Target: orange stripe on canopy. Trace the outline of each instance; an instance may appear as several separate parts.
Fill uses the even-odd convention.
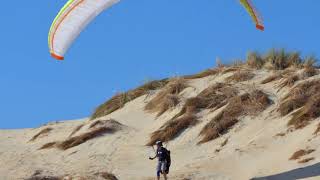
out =
[[[64,60],[64,57],[57,55],[53,53],[51,53],[51,56],[56,59],[59,60]]]
[[[252,18],[256,25],[256,28],[263,31],[264,30],[264,26],[258,12],[255,8],[250,0],[240,0],[240,2],[244,7]]]

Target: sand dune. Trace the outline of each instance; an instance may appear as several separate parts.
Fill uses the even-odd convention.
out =
[[[299,84],[307,81],[320,79],[320,75],[305,78],[298,80],[291,85],[286,85],[279,90],[284,78],[261,84],[263,80],[272,75],[274,71],[261,69],[262,70],[249,70],[254,77],[243,80],[230,80],[230,78],[240,70],[214,74],[196,79],[190,78],[185,81],[189,85],[178,93],[180,102],[157,117],[157,113],[151,113],[144,110],[147,103],[153,99],[162,89],[157,90],[150,94],[145,94],[127,103],[121,108],[105,116],[94,119],[85,119],[52,123],[33,129],[9,130],[0,130],[0,179],[7,180],[23,179],[48,176],[69,179],[105,179],[103,173],[112,173],[120,180],[141,180],[155,179],[155,170],[156,162],[147,159],[154,153],[151,147],[146,146],[150,139],[150,135],[164,125],[182,109],[185,102],[190,98],[195,97],[206,88],[217,83],[227,82],[242,94],[257,88],[264,92],[273,103],[257,114],[244,113],[238,118],[238,122],[224,131],[216,138],[206,143],[198,144],[202,138],[199,134],[203,127],[208,123],[228,106],[224,105],[214,110],[204,108],[196,111],[198,123],[178,133],[173,139],[166,143],[167,148],[171,150],[172,160],[172,166],[169,175],[170,179],[185,180],[189,179],[236,180],[246,180],[251,179],[266,180],[320,179],[320,152],[318,148],[320,144],[320,138],[314,133],[318,126],[319,119],[315,118],[309,121],[305,128],[295,129],[287,125],[292,116],[292,112],[282,117],[278,109],[283,97]],[[74,146],[65,149],[57,148],[56,144],[49,148],[39,149],[48,143],[62,143],[74,137],[78,138]],[[301,149],[315,149],[312,153],[303,156],[296,160],[289,160],[293,153]],[[113,131],[100,131],[96,134],[83,137],[83,135],[101,127],[108,127]],[[302,163],[298,161],[309,159],[310,161]],[[302,70],[295,70],[294,73],[302,73]]]

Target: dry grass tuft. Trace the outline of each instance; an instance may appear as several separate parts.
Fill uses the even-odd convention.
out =
[[[315,135],[319,135],[318,134],[320,131],[320,122],[317,126],[317,128],[313,134]]]
[[[163,142],[167,142],[173,139],[186,129],[190,127],[195,125],[197,123],[197,119],[195,115],[189,114],[186,115],[180,118],[173,120],[170,121],[166,123],[158,130],[152,133],[150,140],[147,144],[147,146],[151,146],[155,144],[157,142],[156,141],[160,140]]]
[[[273,49],[267,53],[264,58],[265,66],[266,68],[274,70],[283,70],[290,67],[300,67],[303,65],[303,61],[300,56],[299,52],[287,52],[283,49],[279,50]]]
[[[49,176],[35,175],[37,176],[33,176],[29,178],[25,179],[26,180],[63,180],[63,178],[61,177],[53,176]]]
[[[287,134],[285,133],[279,133],[274,136],[278,137],[283,137]]]
[[[295,74],[292,74],[284,78],[284,80],[280,83],[279,87],[278,85],[279,90],[285,87],[292,87],[295,83],[296,82],[300,80],[300,79],[299,75]]]
[[[282,70],[274,72],[274,73],[262,81],[261,84],[266,84],[273,81],[279,80],[285,77],[287,77],[291,75],[297,71],[293,69],[284,69],[286,70]]]
[[[77,133],[84,125],[85,124],[81,124],[79,125],[73,130],[69,136],[70,137]]]
[[[214,110],[219,108],[227,104],[229,99],[237,95],[239,93],[236,89],[225,83],[217,83],[207,88],[198,94],[196,97],[190,98],[187,100],[182,109],[179,113],[175,115],[172,119],[175,119],[187,113],[192,114],[196,113],[201,109],[210,109]]]
[[[107,127],[102,127],[98,128],[86,133],[84,133],[78,136],[72,137],[68,139],[57,144],[56,143],[56,147],[62,150],[66,150],[79,145],[86,142],[87,141],[95,138],[101,136],[106,133],[112,133],[116,131],[115,129]]]
[[[303,75],[305,77],[311,77],[319,74],[318,68],[317,70],[314,66],[307,66],[304,68]]]
[[[291,120],[288,123],[289,126],[293,125],[296,129],[299,129],[304,127],[310,123],[308,122],[320,116],[320,93],[319,93],[310,97],[310,98],[304,107],[293,113]]]
[[[281,104],[280,105],[279,110],[282,116],[286,115],[295,110],[303,106],[307,103],[311,96],[312,96],[319,93],[320,91],[320,80],[314,80],[312,81],[306,81],[302,83],[299,84],[294,88],[281,100]]]
[[[95,121],[91,124],[90,124],[89,128],[93,128],[99,125],[104,124],[104,122],[100,120],[96,120],[98,121]]]
[[[299,150],[294,153],[293,154],[289,159],[290,160],[295,160],[299,159],[303,156],[310,154],[315,151],[314,149],[306,150],[300,149],[302,150]]]
[[[314,80],[312,81],[307,81],[299,84],[288,93],[281,101],[278,111],[284,116],[292,112],[297,109],[299,109],[298,111],[294,112],[292,117],[288,123],[289,126],[293,126],[297,129],[305,127],[310,121],[320,116],[320,80]]]
[[[106,180],[118,180],[118,179],[114,174],[107,172],[98,172],[100,173],[95,173],[96,176],[99,176],[105,179]]]
[[[156,90],[161,88],[165,86],[169,81],[168,79],[162,79],[164,80],[152,81],[147,83],[133,90],[131,90],[125,93],[121,93],[114,96],[109,100],[103,104],[98,107],[93,114],[92,113],[91,119],[95,119],[109,114],[123,107],[126,103],[131,101],[143,95],[147,94],[152,90]]]
[[[56,145],[59,143],[55,142],[52,142],[48,143],[39,148],[39,150],[46,149],[48,149],[56,147]]]
[[[226,79],[227,82],[239,82],[251,80],[255,75],[250,71],[239,71],[241,70],[238,71],[231,76],[227,78]]]
[[[123,125],[117,121],[113,119],[110,119],[106,120],[100,120],[94,121],[94,122],[90,124],[89,129],[103,127],[109,127],[117,130],[121,129],[121,128]]]
[[[188,86],[185,79],[180,78],[170,81],[151,101],[149,101],[145,107],[145,110],[152,113],[157,112],[157,116],[161,115],[168,110],[173,108],[180,103],[180,99],[179,95],[185,88],[189,87]]]
[[[113,120],[106,120],[104,121],[99,121],[101,122],[95,124],[94,128],[90,131],[77,136],[71,137],[68,138],[68,139],[61,142],[51,142],[44,145],[39,149],[42,149],[57,148],[61,150],[66,150],[79,145],[85,143],[85,142],[103,135],[107,133],[113,133],[117,131],[121,128],[122,125],[119,123]]]
[[[308,158],[298,161],[298,163],[306,163],[315,159],[314,157],[310,157],[312,158]]]
[[[183,76],[183,78],[188,80],[202,78],[218,74],[220,72],[219,68],[214,68],[216,69],[208,69],[199,73],[193,75],[189,75]]]
[[[223,147],[227,144],[229,139],[228,138],[226,139],[221,143],[220,147]]]
[[[222,74],[230,73],[231,72],[240,71],[241,69],[242,68],[238,66],[234,67],[236,66],[231,66],[227,67],[224,67],[221,71]]]
[[[307,66],[312,67],[314,67],[313,66],[317,60],[314,56],[310,56],[305,58],[306,59],[302,59],[299,52],[288,52],[284,50],[286,49],[272,49],[263,56],[256,52],[251,52],[248,54],[246,63],[248,67],[256,69],[267,68],[265,69],[276,70],[284,70],[288,68],[302,68]]]
[[[169,95],[164,96],[162,100],[158,103],[160,104],[153,104],[154,108],[149,110],[150,112],[155,111],[153,112],[158,112],[157,115],[157,117],[161,116],[161,115],[167,111],[167,110],[172,109],[177,106],[180,102],[180,97],[177,95],[167,94]]]
[[[31,177],[24,179],[27,180],[63,180],[63,177],[59,176],[45,175],[43,174],[52,174],[50,173],[45,173],[41,170],[36,170]]]
[[[47,136],[50,132],[50,131],[54,130],[51,128],[47,128],[43,129],[29,140],[29,142],[35,141],[37,139],[41,137]]]
[[[281,79],[283,77],[281,73],[275,73],[271,75],[262,81],[261,84],[266,84],[271,82],[274,81]]]
[[[201,130],[200,135],[203,137],[199,144],[207,142],[217,138],[222,134],[225,133],[233,126],[239,121],[238,118],[245,115],[255,115],[260,112],[264,110],[272,103],[269,99],[267,95],[261,91],[255,90],[250,93],[246,93],[240,96],[233,97],[229,102],[225,109],[215,117]]]
[[[260,54],[257,52],[249,52],[247,56],[247,59],[246,64],[251,68],[257,69],[261,69],[263,66],[265,62],[264,61]]]

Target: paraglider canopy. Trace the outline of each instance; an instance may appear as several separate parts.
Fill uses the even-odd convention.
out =
[[[69,48],[73,42],[85,27],[98,15],[103,11],[107,9],[119,1],[120,0],[69,0],[60,11],[54,20],[51,26],[49,33],[48,40],[51,56],[58,60],[63,60],[66,52]]]
[[[74,41],[85,27],[98,15],[103,11],[109,8],[120,0],[69,0],[63,7],[58,14],[54,20],[51,26],[48,37],[48,41],[50,52],[52,57],[58,60],[63,60],[65,54]],[[240,2],[245,8],[252,18],[256,24],[256,28],[263,31],[264,27],[261,19],[250,0],[240,0]]]
[[[264,31],[264,26],[261,18],[258,12],[250,0],[240,0],[240,2],[244,7],[252,18],[252,19],[255,23],[256,24],[256,28],[262,31]]]

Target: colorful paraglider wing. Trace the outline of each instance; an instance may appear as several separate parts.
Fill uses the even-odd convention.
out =
[[[64,55],[70,46],[73,42],[78,36],[85,27],[98,15],[103,11],[107,9],[119,1],[120,0],[69,0],[60,11],[56,18],[54,20],[50,29],[48,39],[49,47],[51,55],[55,58],[59,60],[64,60]]]
[[[251,1],[249,0],[240,0],[240,2],[245,8],[252,18],[253,20],[256,24],[256,28],[262,31],[264,30],[264,26],[262,22],[262,20],[259,15],[258,13],[254,7]]]

